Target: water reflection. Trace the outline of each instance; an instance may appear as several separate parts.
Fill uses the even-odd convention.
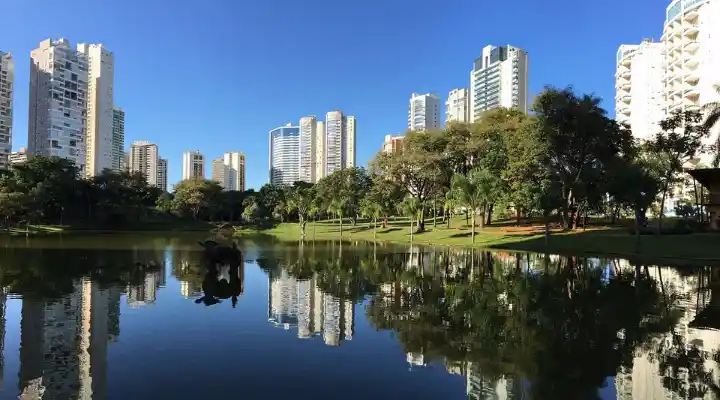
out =
[[[113,379],[108,353],[116,346],[132,346],[120,341],[121,310],[156,314],[169,295],[179,299],[201,313],[187,316],[189,323],[213,331],[209,324],[237,323],[238,309],[253,307],[254,301],[244,303],[246,263],[257,263],[267,280],[267,287],[253,288],[262,308],[262,321],[243,321],[280,329],[279,334],[317,342],[314,349],[331,345],[333,354],[355,345],[371,350],[388,331],[403,348],[394,358],[408,364],[404,371],[388,370],[398,378],[409,369],[419,380],[438,369],[449,376],[462,376],[467,398],[548,399],[616,398],[621,399],[711,399],[719,397],[720,367],[720,273],[714,267],[645,265],[618,259],[493,252],[465,249],[384,246],[348,243],[297,245],[239,243],[246,261],[237,265],[210,264],[198,245],[168,240],[152,246],[128,249],[18,248],[6,250],[0,260],[0,348],[5,350],[6,300],[21,295],[19,367],[17,391],[22,399],[109,398]],[[229,312],[220,322],[203,318],[211,313],[195,303],[210,306],[229,299],[231,304],[212,307]],[[192,345],[169,337],[158,338],[175,349]],[[263,350],[271,359],[277,350],[271,345]],[[0,356],[0,378],[6,362]],[[176,289],[164,292],[171,282]],[[357,332],[360,325],[372,328]]]

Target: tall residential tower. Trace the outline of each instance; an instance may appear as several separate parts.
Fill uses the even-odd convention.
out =
[[[85,149],[88,78],[88,63],[87,56],[70,47],[69,42],[64,39],[54,40],[48,39],[40,43],[39,47],[31,52],[28,134],[28,155],[58,156],[74,163],[80,173],[84,175],[86,159]]]
[[[14,66],[13,59],[11,54],[0,51],[0,169],[6,169],[9,165],[9,156],[11,151],[12,141],[13,107],[13,100]]]
[[[119,170],[114,162],[113,130],[114,112],[114,55],[101,44],[78,44],[77,52],[84,55],[88,63],[86,126],[86,161],[85,174],[90,177],[98,175],[105,169],[112,169]]]
[[[183,180],[194,179],[205,179],[205,160],[204,155],[199,152],[199,150],[183,152],[183,167],[182,178]]]
[[[325,124],[324,159],[325,169],[324,176],[327,176],[340,169],[354,167],[356,164],[355,140],[356,134],[356,118],[353,116],[346,116],[339,110],[327,112]]]
[[[662,83],[663,75],[663,44],[645,40],[639,45],[621,45],[617,54],[616,87],[615,109],[617,121],[630,127],[635,137],[641,139],[647,139],[659,132],[659,123],[664,117],[664,92]]]
[[[269,175],[270,183],[275,184],[283,184],[290,185],[299,180],[300,154],[300,127],[289,123],[285,126],[276,128],[270,131],[269,136]]]
[[[440,115],[440,100],[438,96],[432,93],[424,94],[413,93],[409,101],[408,122],[408,129],[412,131],[427,131],[440,128],[441,124]]]
[[[482,55],[474,61],[473,69],[470,74],[470,121],[477,121],[485,111],[498,107],[515,108],[527,114],[528,106],[528,55],[524,50],[509,45],[501,47],[487,46],[482,50]]]
[[[125,113],[121,108],[115,107],[113,111],[112,147],[112,169],[116,171],[121,171],[126,169],[124,158],[124,140],[125,136],[124,129]]]
[[[158,146],[145,141],[136,141],[132,143],[129,153],[128,164],[128,170],[131,172],[139,172],[146,176],[148,184],[159,187],[158,180],[158,173],[159,155]]]
[[[466,88],[461,88],[459,89],[455,89],[449,92],[448,98],[446,102],[446,123],[455,122],[459,122],[463,123],[470,122],[470,103],[469,90]]]

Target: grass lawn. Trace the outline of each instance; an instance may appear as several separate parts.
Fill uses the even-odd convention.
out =
[[[720,260],[720,234],[702,234],[670,235],[658,236],[642,235],[639,251],[636,247],[635,237],[625,229],[598,226],[582,230],[562,232],[555,228],[546,245],[543,225],[527,225],[516,227],[507,222],[484,228],[476,228],[475,244],[471,243],[470,229],[464,225],[464,220],[452,220],[452,228],[448,229],[444,223],[439,222],[434,228],[432,222],[426,223],[426,232],[413,235],[413,243],[417,244],[459,246],[470,246],[499,249],[540,252],[547,252],[555,254],[579,254],[612,255],[627,257],[640,257],[644,259],[671,259]],[[378,227],[375,240],[372,225],[367,223],[358,223],[355,227],[344,223],[342,240],[373,240],[398,243],[410,243],[409,226],[407,221],[391,221],[386,229]],[[298,223],[285,223],[269,229],[259,230],[246,228],[235,233],[240,236],[244,235],[265,234],[287,241],[298,241],[300,237],[300,228]],[[324,222],[308,223],[306,229],[306,240],[338,240],[341,236],[338,222]]]
[[[74,233],[115,232],[154,231],[199,231],[206,232],[218,227],[215,224],[203,221],[173,220],[157,220],[155,221],[140,221],[136,223],[128,223],[121,226],[113,227],[105,227],[89,222],[66,225],[32,225],[12,228],[8,231],[0,230],[0,233],[5,232],[11,235],[28,235],[32,236],[63,233],[64,234]]]

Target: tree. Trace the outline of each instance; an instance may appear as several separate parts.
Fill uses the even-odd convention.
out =
[[[410,241],[413,242],[413,223],[417,218],[419,222],[419,215],[423,206],[418,198],[413,196],[408,195],[398,206],[398,210],[404,215],[409,217],[409,229]],[[419,223],[418,221],[418,232],[420,232]]]
[[[449,140],[442,132],[407,132],[403,144],[403,152],[389,154],[380,153],[373,162],[374,170],[393,181],[404,186],[404,191],[417,199],[420,206],[418,222],[418,231],[423,231],[425,222],[425,207],[428,200],[448,186],[451,173],[449,162],[443,153]]]
[[[374,201],[370,196],[366,196],[361,203],[361,211],[363,216],[367,217],[372,219],[373,231],[373,238],[376,238],[377,225],[377,221],[383,213],[383,208],[381,204]]]
[[[456,174],[453,176],[451,189],[452,195],[457,201],[461,205],[467,208],[471,215],[471,233],[472,243],[475,243],[475,215],[479,209],[481,213],[481,228],[484,228],[485,212],[488,206],[494,202],[498,195],[498,190],[500,183],[499,179],[493,173],[486,169],[477,168],[470,171],[468,175]]]
[[[595,170],[617,154],[624,154],[632,152],[632,137],[631,133],[606,116],[606,111],[600,107],[600,99],[592,95],[577,96],[571,88],[559,89],[547,87],[544,91],[536,97],[532,108],[536,115],[534,123],[542,149],[546,152],[543,156],[543,166],[552,174],[556,174],[561,185],[563,203],[561,213],[564,228],[572,227],[573,223],[568,218],[569,212],[587,200],[583,196],[591,180],[597,175]]]
[[[611,165],[610,178],[610,184],[608,188],[609,194],[622,206],[632,211],[634,215],[636,242],[639,246],[640,240],[640,233],[641,227],[644,223],[647,210],[657,197],[661,186],[659,181],[646,168],[641,162],[633,162],[622,159],[618,159]]]
[[[222,191],[222,187],[217,182],[208,180],[185,180],[175,185],[174,194],[174,209],[182,214],[190,214],[196,221],[200,218],[203,212],[207,212],[209,207],[213,204]]]
[[[706,104],[704,107],[703,112],[707,115],[703,124],[703,128],[709,132],[716,126],[720,125],[720,101]],[[714,154],[712,165],[716,169],[720,164],[720,135],[718,135],[713,146]],[[715,88],[720,95],[720,85],[716,85]]]
[[[337,202],[342,198],[343,206],[343,215],[350,217],[353,225],[356,223],[356,219],[360,212],[360,202],[371,187],[371,181],[366,171],[362,168],[345,168],[336,171],[326,177],[322,178],[317,184],[317,193],[327,209],[333,202]]]
[[[288,199],[288,204],[290,205],[290,209],[297,212],[299,220],[301,233],[301,239],[305,238],[306,227],[309,211],[313,205],[315,195],[315,191],[311,188],[297,187],[292,190]]]
[[[685,165],[695,159],[702,147],[702,141],[709,133],[706,125],[702,123],[703,118],[701,113],[696,111],[685,111],[675,113],[666,119],[660,122],[661,132],[657,133],[653,139],[646,141],[646,149],[656,158],[663,161],[662,168],[665,170],[660,172],[661,185],[661,197],[660,204],[661,210],[657,227],[657,234],[660,234],[665,210],[665,200],[669,189],[672,184],[682,172]]]

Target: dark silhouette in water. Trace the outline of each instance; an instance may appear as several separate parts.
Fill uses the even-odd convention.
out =
[[[235,241],[233,241],[231,246],[224,245],[212,240],[207,240],[203,242],[197,242],[205,249],[204,254],[204,262],[213,266],[218,264],[225,265],[236,266],[242,263],[242,252],[239,250]]]
[[[243,292],[243,272],[241,266],[222,265],[209,267],[202,284],[204,296],[195,300],[196,304],[204,303],[207,307],[219,303],[225,299],[231,299],[232,307],[235,308],[239,297]]]

